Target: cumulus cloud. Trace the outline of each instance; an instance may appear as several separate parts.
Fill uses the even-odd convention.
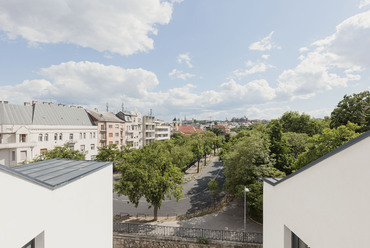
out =
[[[359,3],[359,7],[360,9],[368,5],[370,5],[370,0],[361,0],[360,5]]]
[[[239,79],[249,75],[264,72],[269,68],[273,68],[274,66],[261,62],[256,62],[248,61],[244,64],[246,65],[246,69],[238,69],[233,71],[232,73],[232,77],[237,78]]]
[[[272,31],[269,35],[263,38],[262,40],[252,43],[249,47],[250,50],[266,51],[270,50],[274,48],[279,49],[281,49],[282,48],[276,45],[276,44],[272,42],[272,36],[274,33],[274,31]]]
[[[191,63],[191,59],[189,54],[187,53],[183,53],[185,54],[179,54],[177,58],[177,61],[179,64],[184,63],[190,68],[194,67],[193,66]]]
[[[179,79],[186,80],[195,76],[194,74],[186,73],[183,72],[183,71],[175,69],[173,69],[169,74],[170,78],[173,79]]]
[[[317,92],[321,92],[333,89],[335,87],[346,87],[348,82],[361,79],[361,71],[370,67],[370,59],[368,47],[370,36],[370,10],[348,18],[337,26],[335,33],[321,40],[314,42],[310,49],[306,48],[299,50],[307,53],[298,58],[302,61],[294,68],[283,71],[278,78],[278,88],[276,89],[278,98],[288,100],[296,98],[306,98],[314,96]]]
[[[8,38],[13,39],[19,36],[29,41],[30,44],[47,43],[72,43],[84,47],[88,47],[101,52],[108,51],[124,55],[128,55],[153,49],[153,39],[149,36],[158,34],[157,24],[164,25],[169,23],[172,14],[173,2],[182,2],[178,0],[169,2],[158,0],[136,0],[114,1],[93,0],[87,1],[61,0],[46,1],[40,0],[29,1],[19,0],[14,0],[10,1],[2,1],[0,9],[0,29],[6,32]]]

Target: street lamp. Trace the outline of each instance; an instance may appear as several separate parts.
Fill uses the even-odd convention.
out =
[[[249,189],[245,187],[244,188],[244,234],[246,231],[246,214],[247,210],[246,197],[246,193],[249,192]]]

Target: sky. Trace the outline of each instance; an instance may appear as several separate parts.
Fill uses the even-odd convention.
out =
[[[0,0],[0,100],[19,105],[34,100],[83,106],[89,109],[95,108],[105,112],[108,103],[109,111],[118,112],[123,106],[125,110],[138,110],[144,115],[152,113],[159,119],[170,121],[174,118],[222,120],[245,116],[251,119],[274,119],[289,111],[303,112],[317,118],[329,116],[343,96],[370,90],[370,0],[314,0],[308,1],[286,0],[230,0],[55,0],[51,1],[43,0]]]

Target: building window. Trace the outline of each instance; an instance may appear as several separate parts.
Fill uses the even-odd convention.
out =
[[[80,139],[82,139],[82,133],[80,133]]]
[[[83,152],[85,151],[85,145],[80,145],[80,151]]]
[[[109,133],[109,137],[113,137],[113,133]]]
[[[292,248],[311,248],[306,244],[296,235],[292,232]]]
[[[63,134],[61,132],[59,135],[59,140],[62,140],[63,138]]]
[[[109,141],[109,144],[113,144],[113,141]]]
[[[28,243],[21,248],[35,248],[35,239],[32,240]]]
[[[58,133],[55,133],[54,135],[54,139],[55,141],[58,140]]]
[[[41,149],[40,148],[40,153],[43,153],[47,151],[47,149],[45,148]]]
[[[26,141],[26,134],[20,134],[19,137],[19,142],[21,143],[25,143]]]
[[[48,141],[48,134],[45,134],[44,139],[44,141]]]
[[[93,138],[96,138],[96,134],[97,133],[93,132]]]
[[[21,161],[25,161],[27,158],[27,151],[21,151],[20,156],[21,154]]]
[[[113,128],[113,125],[109,125],[109,128]]]
[[[39,134],[39,141],[42,142],[43,140],[43,135],[41,134]]]
[[[115,133],[115,137],[119,137],[119,133]]]
[[[95,150],[95,144],[91,144],[91,150]]]
[[[115,128],[118,129],[119,128],[119,124],[115,124]]]
[[[86,139],[86,133],[83,133],[83,139]]]
[[[118,145],[119,145],[119,141],[115,141],[115,144]]]
[[[90,139],[92,139],[92,132],[90,132]]]
[[[102,140],[106,139],[106,136],[104,132],[102,135],[101,133],[101,139],[104,139]]]
[[[13,162],[14,161],[16,160],[16,152],[14,151],[12,151],[11,157]]]
[[[70,133],[69,135],[69,139],[72,140],[73,140],[73,133]]]
[[[101,126],[101,130],[105,130],[105,125],[103,123]]]

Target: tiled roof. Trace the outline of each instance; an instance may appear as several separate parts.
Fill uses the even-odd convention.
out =
[[[186,134],[191,134],[196,132],[196,129],[192,126],[179,126],[178,129],[179,132]]]
[[[73,108],[60,106],[56,106],[47,104],[34,104],[30,106],[26,106],[0,103],[0,124],[21,125],[71,125],[88,126],[92,126],[93,124],[90,118],[84,109],[80,108]]]
[[[2,171],[23,179],[40,185],[47,188],[51,189],[55,189],[86,176],[87,175],[106,167],[112,164],[112,162],[102,162],[94,161],[78,160],[56,159],[47,160],[18,166],[10,168],[2,165],[0,165],[0,171]]]

